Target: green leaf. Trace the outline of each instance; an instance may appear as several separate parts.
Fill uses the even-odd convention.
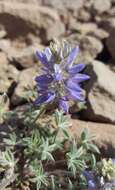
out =
[[[87,128],[85,128],[82,133],[81,136],[82,141],[87,141],[89,137]]]
[[[88,144],[88,149],[93,152],[96,153],[100,154],[100,152],[97,146],[93,144]]]
[[[41,163],[39,164],[36,160],[30,165],[30,169],[34,175],[34,176],[29,178],[29,182],[30,180],[31,182],[36,184],[36,186],[37,190],[41,190],[39,189],[43,186],[47,186],[48,184],[47,177],[44,172],[43,167]]]
[[[94,154],[91,154],[91,167],[94,168],[96,167],[96,159]]]
[[[54,120],[57,127],[62,128],[66,128],[70,126],[71,124],[69,118],[62,113],[64,112],[56,110],[55,114],[54,115]]]
[[[68,190],[75,190],[75,188],[71,180],[69,178]]]

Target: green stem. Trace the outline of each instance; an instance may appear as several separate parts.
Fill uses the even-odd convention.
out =
[[[40,111],[35,118],[34,118],[32,123],[35,123],[38,119],[45,111],[46,106],[44,105],[40,107]]]

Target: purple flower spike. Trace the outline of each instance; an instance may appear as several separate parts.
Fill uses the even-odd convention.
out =
[[[45,73],[41,75],[36,77],[35,80],[37,84],[37,88],[39,95],[35,102],[36,105],[46,104],[54,101],[54,102],[58,104],[60,109],[64,111],[66,113],[68,113],[69,107],[69,100],[73,101],[77,101],[77,102],[86,100],[85,99],[83,90],[81,87],[81,83],[89,79],[90,78],[88,75],[79,73],[84,69],[85,65],[83,64],[73,64],[76,58],[79,51],[79,47],[75,47],[70,52],[70,46],[67,46],[67,43],[65,43],[65,46],[61,46],[64,48],[59,48],[59,44],[58,46],[53,46],[57,49],[53,51],[52,48],[45,48],[44,52],[41,52],[37,51],[37,56],[43,65],[42,70]],[[59,52],[57,53],[55,55],[55,52]],[[61,55],[60,57],[60,53],[61,51]]]

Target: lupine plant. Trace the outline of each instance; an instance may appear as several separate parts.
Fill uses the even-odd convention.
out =
[[[7,126],[8,133],[2,131],[1,133],[2,143],[0,143],[1,148],[0,157],[0,189],[3,190],[60,190],[100,190],[106,190],[115,189],[115,162],[111,159],[108,160],[104,159],[101,160],[101,155],[99,162],[95,161],[98,154],[98,160],[100,152],[97,146],[93,142],[93,137],[89,135],[87,128],[82,132],[80,138],[73,136],[68,130],[71,126],[69,111],[69,109],[73,103],[85,102],[85,92],[83,89],[83,83],[91,77],[84,73],[85,64],[75,64],[76,59],[79,51],[79,47],[72,47],[65,41],[61,43],[57,42],[53,43],[42,52],[38,51],[36,52],[37,57],[42,64],[41,70],[42,74],[35,76],[36,87],[35,89],[38,94],[33,102],[27,98],[28,102],[26,106],[26,110],[19,112],[14,110],[7,112],[3,109],[6,103],[4,94],[0,106],[1,125]],[[51,110],[50,114],[46,113]],[[31,93],[32,95],[37,93]],[[33,100],[32,96],[31,100]]]

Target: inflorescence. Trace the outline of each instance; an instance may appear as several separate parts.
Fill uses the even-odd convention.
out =
[[[52,102],[57,104],[62,111],[67,113],[69,109],[69,104],[67,104],[71,101],[84,102],[85,98],[85,95],[83,90],[81,87],[81,83],[89,79],[90,78],[88,75],[80,73],[82,72],[85,67],[85,65],[81,63],[79,64],[74,64],[75,61],[79,51],[79,46],[72,48],[67,44],[69,43],[63,42],[64,43],[60,44],[57,42],[52,44],[51,43],[50,47],[46,47],[44,51],[43,52],[39,51],[36,52],[37,57],[42,64],[43,65],[42,70],[43,74],[36,77],[35,80],[37,84],[38,96],[38,97],[35,102],[36,106],[37,105],[52,103]]]

